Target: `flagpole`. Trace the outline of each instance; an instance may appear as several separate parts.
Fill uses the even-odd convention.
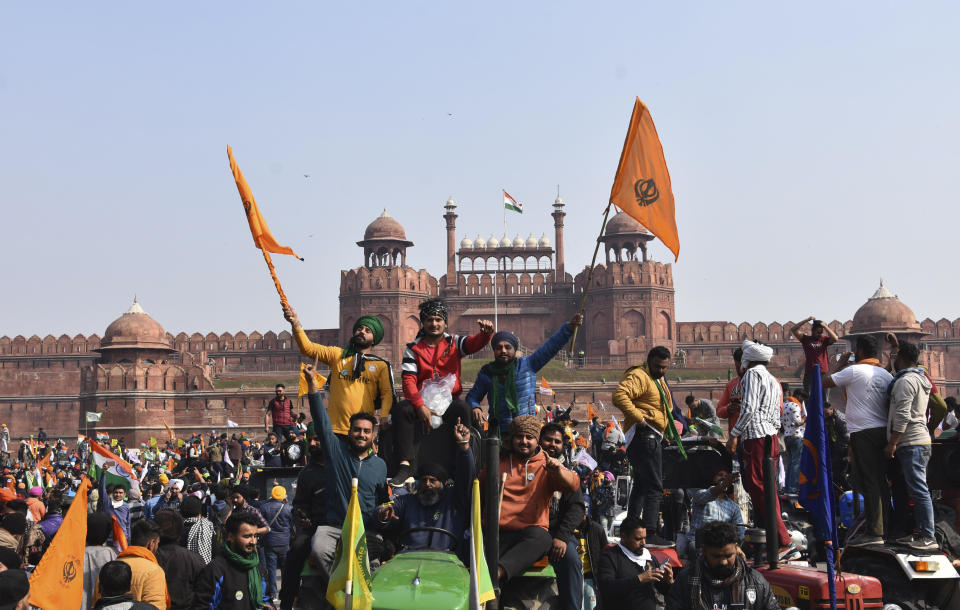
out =
[[[578,314],[583,314],[587,295],[592,282],[592,277],[595,266],[599,248],[603,238],[612,203],[608,203],[604,215],[600,232],[597,239],[591,263],[578,310]],[[570,346],[570,358],[575,356],[574,352],[579,326],[574,328]]]
[[[496,333],[498,330],[498,298],[497,294],[498,290],[498,278],[500,267],[500,258],[498,254],[495,259],[497,266],[493,278],[494,308],[494,329]],[[505,191],[502,189],[501,198],[501,202],[503,206],[504,224],[504,233],[506,236],[506,204],[504,203]]]

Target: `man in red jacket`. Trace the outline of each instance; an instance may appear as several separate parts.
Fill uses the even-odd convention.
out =
[[[400,467],[390,483],[395,486],[402,486],[413,474],[412,462],[414,450],[413,441],[417,420],[421,424],[424,433],[428,434],[431,428],[431,412],[420,393],[426,381],[439,381],[449,375],[454,375],[455,379],[451,392],[453,400],[443,415],[443,421],[453,425],[458,419],[463,422],[471,421],[471,411],[466,402],[461,399],[461,358],[484,348],[489,342],[493,332],[493,324],[487,320],[478,320],[479,333],[467,337],[447,334],[448,312],[443,299],[435,298],[423,302],[419,305],[421,328],[414,342],[407,344],[402,361],[402,384],[404,399],[395,407],[391,417],[400,460]]]

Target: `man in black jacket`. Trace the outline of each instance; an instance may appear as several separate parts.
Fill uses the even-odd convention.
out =
[[[595,566],[599,566],[601,554],[608,542],[604,528],[597,522],[589,518],[585,517],[573,534],[578,542],[577,550],[579,554],[583,568],[584,591],[583,606],[585,610],[590,610],[603,607],[601,598],[594,574]]]
[[[609,603],[626,610],[656,610],[663,607],[663,597],[674,582],[673,572],[669,563],[661,564],[644,545],[647,533],[640,520],[634,517],[626,517],[620,525],[620,542],[604,550],[600,557],[599,564],[594,570],[594,575],[603,598]]]
[[[550,507],[549,530],[553,540],[549,553],[551,562],[557,575],[557,584],[563,610],[580,610],[583,605],[583,586],[584,580],[583,565],[577,550],[578,545],[574,532],[585,516],[585,505],[582,493],[578,490],[562,494],[558,499],[555,493]],[[555,422],[545,424],[540,432],[539,444],[542,450],[551,457],[562,460],[564,436],[563,427]]]
[[[192,609],[197,610],[254,610],[258,608],[274,609],[272,602],[266,595],[267,587],[263,572],[260,568],[257,550],[257,532],[261,525],[255,516],[247,512],[235,512],[226,520],[225,529],[226,540],[221,554],[216,557],[206,566],[198,579]]]
[[[760,573],[747,566],[743,558],[738,551],[738,531],[736,526],[728,522],[712,521],[702,526],[695,535],[700,547],[700,553],[692,566],[682,571],[667,596],[666,606],[672,610],[698,610],[702,608],[722,607],[726,608],[737,607],[746,610],[779,610],[779,605],[772,592],[769,584]]]
[[[157,511],[153,521],[160,527],[160,542],[155,555],[158,563],[164,571],[170,598],[170,610],[188,610],[191,606],[194,595],[194,587],[198,577],[205,565],[201,556],[179,545],[184,525],[182,516],[171,508],[165,508]]]

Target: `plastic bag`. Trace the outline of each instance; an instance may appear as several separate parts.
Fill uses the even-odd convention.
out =
[[[443,377],[434,377],[423,382],[420,392],[421,397],[424,401],[425,406],[431,411],[431,424],[434,429],[438,428],[442,422],[442,416],[452,402],[452,391],[456,383],[456,375],[451,373]]]

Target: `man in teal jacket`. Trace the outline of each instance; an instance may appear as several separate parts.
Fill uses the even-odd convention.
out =
[[[476,381],[467,396],[466,401],[473,410],[475,420],[482,413],[481,402],[486,395],[489,407],[490,435],[499,434],[505,437],[508,433],[510,421],[520,415],[535,415],[536,382],[537,374],[564,346],[571,337],[575,328],[582,324],[582,314],[576,314],[531,355],[518,358],[516,354],[519,344],[517,337],[507,330],[495,333],[490,343],[495,355],[494,361],[483,366],[478,373]]]

